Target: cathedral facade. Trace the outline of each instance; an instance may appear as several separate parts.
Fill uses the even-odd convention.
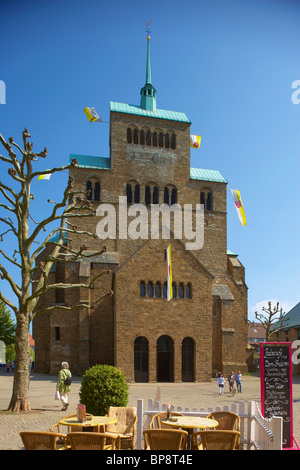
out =
[[[226,374],[234,370],[246,371],[247,325],[247,287],[245,283],[245,270],[238,257],[227,248],[226,209],[227,181],[217,170],[190,168],[190,121],[184,113],[159,109],[156,105],[156,90],[152,84],[150,60],[150,38],[147,38],[146,84],[141,90],[140,104],[135,106],[116,102],[110,102],[110,158],[73,155],[69,159],[76,159],[79,165],[70,169],[75,189],[84,193],[96,211],[96,216],[76,220],[77,233],[68,234],[65,242],[75,250],[84,244],[91,255],[105,245],[107,250],[103,254],[70,262],[55,263],[48,282],[69,282],[79,285],[97,278],[90,290],[77,287],[71,289],[51,291],[41,299],[41,305],[53,305],[51,313],[40,314],[34,320],[33,331],[36,347],[36,371],[56,373],[62,360],[69,361],[73,374],[81,374],[93,364],[112,364],[123,370],[129,382],[194,382],[208,380],[219,370]],[[171,223],[169,237],[162,237],[164,222],[159,213],[159,229],[156,233],[150,226],[151,210],[158,205],[168,209]],[[175,208],[189,207],[193,231],[183,230],[180,237],[175,229]],[[195,234],[197,208],[201,203],[203,210],[201,217],[203,243],[188,250],[191,234]],[[172,300],[167,299],[167,267],[166,250],[170,244],[172,257]],[[101,223],[111,208],[116,215],[106,239],[99,238]],[[138,223],[137,205],[142,205],[148,221],[147,228]],[[67,311],[54,308],[57,304],[70,305],[76,303],[83,307]],[[84,306],[110,291],[114,293],[104,297],[92,310]],[[99,236],[92,238],[85,235],[87,231]],[[130,235],[130,226],[135,228]]]

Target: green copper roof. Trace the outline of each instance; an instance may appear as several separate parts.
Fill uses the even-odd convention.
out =
[[[110,102],[110,111],[113,112],[123,113],[155,118],[160,119],[164,119],[172,121],[176,121],[190,123],[189,119],[187,117],[184,113],[159,109],[154,110],[156,111],[151,111],[143,109],[139,106],[115,102]]]
[[[76,159],[80,168],[88,168],[107,169],[111,169],[111,163],[110,158],[102,157],[98,157],[81,155],[71,154],[69,158],[69,163],[72,159]]]
[[[140,107],[145,110],[150,111],[156,111],[156,90],[153,86],[151,80],[151,73],[150,50],[150,35],[147,38],[147,50],[146,73],[146,77],[145,86],[141,89],[140,94],[141,94]]]
[[[190,168],[190,178],[196,180],[208,181],[222,183],[227,183],[227,182],[220,173],[220,172],[216,170],[202,169],[194,168]]]

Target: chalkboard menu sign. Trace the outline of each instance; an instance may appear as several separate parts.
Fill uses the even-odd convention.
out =
[[[292,407],[293,403],[292,396],[292,375],[291,352],[291,343],[287,342],[274,342],[270,343],[260,343],[261,386],[261,407],[262,413],[265,418],[270,418],[273,416],[281,416],[283,419],[283,448],[292,446],[293,435],[292,422],[293,424]]]

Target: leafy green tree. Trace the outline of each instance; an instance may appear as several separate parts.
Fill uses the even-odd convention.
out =
[[[16,328],[16,324],[13,322],[10,311],[6,308],[5,304],[1,301],[0,302],[0,339],[4,342],[6,346],[14,344],[15,340]]]

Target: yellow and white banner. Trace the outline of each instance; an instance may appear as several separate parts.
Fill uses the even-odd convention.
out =
[[[90,107],[85,107],[84,110],[85,113],[90,122],[103,122],[103,121],[99,116],[94,108]]]
[[[195,135],[190,135],[190,145],[191,147],[196,149],[200,147],[201,141],[201,136]]]
[[[231,189],[231,191],[230,189],[233,198],[236,209],[240,222],[242,226],[245,226],[247,222],[246,219],[245,213],[241,198],[240,191]]]
[[[172,280],[172,275],[171,256],[171,245],[169,245],[167,249],[167,255],[168,273],[167,292],[167,299],[168,301],[172,299],[173,295]]]
[[[40,175],[37,179],[38,181],[41,180],[45,180],[43,179],[48,180],[50,180],[51,174],[42,174],[44,175]],[[48,169],[47,170],[48,172]]]

